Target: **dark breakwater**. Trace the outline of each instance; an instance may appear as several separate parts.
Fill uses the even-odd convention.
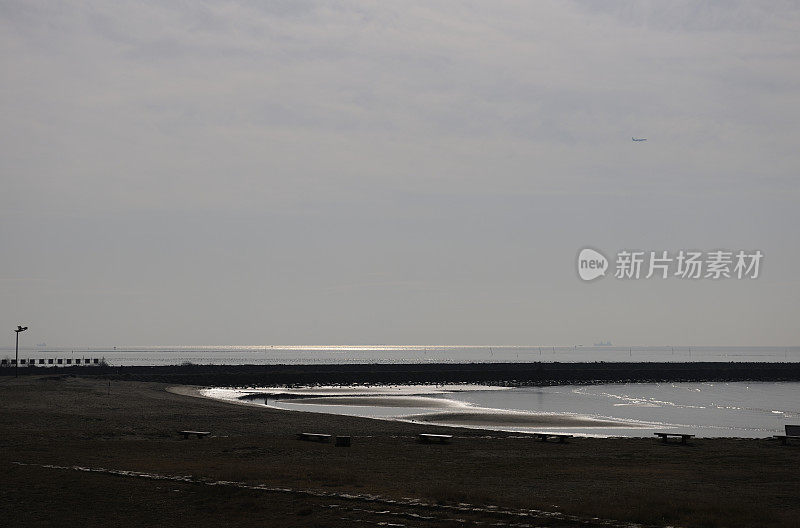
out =
[[[30,368],[20,369],[20,374],[74,375],[88,377],[210,386],[241,386],[375,384],[442,383],[476,383],[506,385],[543,385],[630,382],[781,381],[800,381],[800,363],[751,363],[731,362],[637,363],[584,362],[576,363],[375,364],[256,365],[195,365],[157,366]],[[13,369],[3,369],[2,374],[13,375]]]

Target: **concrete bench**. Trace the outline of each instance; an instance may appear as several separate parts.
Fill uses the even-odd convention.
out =
[[[661,438],[662,442],[667,443],[670,437],[680,438],[680,444],[687,444],[689,439],[694,437],[695,435],[691,434],[677,433],[669,433],[657,432],[653,434]]]
[[[568,438],[572,438],[574,435],[566,434],[554,433],[540,432],[532,433],[534,437],[538,440],[543,442],[547,442],[551,438],[555,440],[559,443],[565,443]]]
[[[329,443],[331,439],[332,435],[328,434],[302,432],[298,434],[298,439],[306,441],[313,441],[325,443]]]
[[[211,432],[205,431],[195,431],[186,430],[182,431],[178,431],[178,435],[179,434],[183,435],[184,439],[188,439],[190,435],[196,435],[198,439],[199,438],[202,438],[211,434]]]
[[[785,445],[787,444],[789,439],[800,439],[800,425],[785,425],[785,435],[775,435],[775,438],[780,439],[782,444]]]
[[[450,442],[453,437],[452,435],[436,434],[427,434],[423,433],[418,435],[419,442],[424,443],[437,443],[446,444]]]

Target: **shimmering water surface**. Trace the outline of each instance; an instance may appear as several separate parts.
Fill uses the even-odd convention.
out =
[[[785,424],[800,423],[800,382],[732,382],[728,383],[649,383],[507,388],[464,386],[429,386],[287,389],[283,388],[239,389],[212,389],[207,395],[227,399],[246,397],[248,402],[289,410],[332,413],[386,419],[402,420],[524,432],[539,431],[559,431],[582,435],[615,436],[651,436],[656,431],[691,433],[703,437],[768,437],[782,432]],[[566,420],[575,418],[617,422],[613,426],[601,425],[597,426],[525,423],[543,416]],[[499,417],[503,424],[492,423]]]
[[[55,358],[73,359],[102,358],[110,365],[178,365],[184,363],[207,364],[312,364],[431,363],[549,362],[683,362],[690,361],[755,362],[800,362],[800,347],[770,347],[756,346],[718,347],[670,346],[551,346],[396,346],[214,346],[134,347],[128,346],[81,348],[36,346],[20,348],[20,358],[37,360]],[[14,357],[14,347],[1,347],[0,358],[9,359]]]

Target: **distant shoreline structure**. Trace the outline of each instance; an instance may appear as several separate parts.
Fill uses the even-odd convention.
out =
[[[189,385],[242,387],[321,384],[327,385],[450,383],[477,383],[508,386],[529,385],[563,385],[607,383],[669,382],[800,381],[800,363],[730,362],[579,362],[571,363],[549,362],[526,363],[425,363],[401,364],[224,365],[121,366],[99,365],[88,368],[81,366],[66,366],[58,368],[27,367],[19,370],[22,375],[60,374],[137,381],[145,381]],[[14,368],[0,369],[0,375],[14,375]]]

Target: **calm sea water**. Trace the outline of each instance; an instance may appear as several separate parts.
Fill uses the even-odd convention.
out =
[[[126,346],[93,348],[51,347],[41,346],[20,348],[20,358],[39,360],[56,358],[81,359],[103,358],[111,365],[178,365],[183,363],[208,364],[284,364],[405,363],[481,363],[504,362],[581,362],[590,361],[627,362],[675,362],[698,361],[751,362],[800,362],[800,347],[729,346],[725,347],[651,346],[646,347],[594,346],[415,346],[186,346],[130,347]],[[1,347],[0,354],[1,359],[13,359],[14,347]]]
[[[475,392],[454,393],[449,397],[483,407],[539,412],[574,413],[596,417],[607,417],[649,424],[649,430],[633,429],[580,429],[576,432],[626,436],[651,436],[654,430],[664,431],[677,430],[703,437],[764,437],[783,433],[785,423],[800,423],[800,382],[729,382],[725,383],[644,383],[541,387],[527,387],[498,392]]]
[[[594,436],[652,436],[655,431],[692,433],[700,437],[766,437],[783,433],[784,424],[800,424],[800,382],[728,382],[724,383],[648,383],[539,387],[526,387],[507,389],[469,387],[460,389],[431,386],[412,386],[392,388],[376,388],[362,387],[351,390],[361,396],[368,394],[421,397],[447,400],[458,405],[445,409],[483,414],[516,412],[619,420],[628,423],[629,427],[566,427],[482,426],[478,428],[525,432],[536,431],[555,431]],[[251,400],[258,404],[289,410],[328,413],[398,420],[443,411],[429,407],[364,405],[317,405],[310,399],[297,402],[272,396]],[[287,388],[250,390],[219,389],[215,396],[225,399],[240,397],[247,392],[266,393],[287,393]],[[341,389],[296,389],[314,394],[342,394]]]

